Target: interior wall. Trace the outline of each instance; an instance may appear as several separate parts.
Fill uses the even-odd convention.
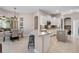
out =
[[[24,32],[24,36],[26,36],[30,34],[32,31],[33,33],[33,14],[20,14],[19,16],[18,25],[20,21],[20,17],[23,17],[24,22],[23,20]],[[19,25],[18,26],[19,28]]]

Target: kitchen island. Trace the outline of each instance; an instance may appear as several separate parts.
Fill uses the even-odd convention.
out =
[[[51,32],[50,33],[46,32],[48,33],[42,32],[41,31],[39,35],[36,35],[35,42],[35,52],[46,53],[48,52],[50,46],[51,36],[55,35]]]

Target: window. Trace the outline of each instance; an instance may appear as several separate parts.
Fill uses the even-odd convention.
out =
[[[11,28],[10,24],[10,20],[5,18],[6,19],[0,19],[0,28],[6,29],[7,28]]]

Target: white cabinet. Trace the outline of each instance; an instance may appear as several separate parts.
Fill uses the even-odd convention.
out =
[[[46,25],[47,23],[47,21],[52,21],[51,18],[51,16],[49,15],[41,15],[40,18],[40,25]]]
[[[46,53],[48,52],[50,45],[50,34],[44,34],[46,35],[42,35],[36,36],[35,40],[36,39],[35,41],[36,43],[35,47],[37,51],[41,53],[41,52]]]
[[[52,20],[51,23],[53,25],[57,25],[57,27],[60,27],[61,25],[61,18],[52,17],[51,20]]]

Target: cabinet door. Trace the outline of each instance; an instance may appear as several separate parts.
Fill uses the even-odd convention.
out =
[[[75,49],[78,54],[79,52],[79,38],[75,39]]]
[[[50,33],[49,35],[45,35],[44,37],[45,38],[41,40],[44,41],[42,45],[44,47],[42,47],[44,51],[42,52],[47,52],[45,53],[49,52],[50,46]]]

